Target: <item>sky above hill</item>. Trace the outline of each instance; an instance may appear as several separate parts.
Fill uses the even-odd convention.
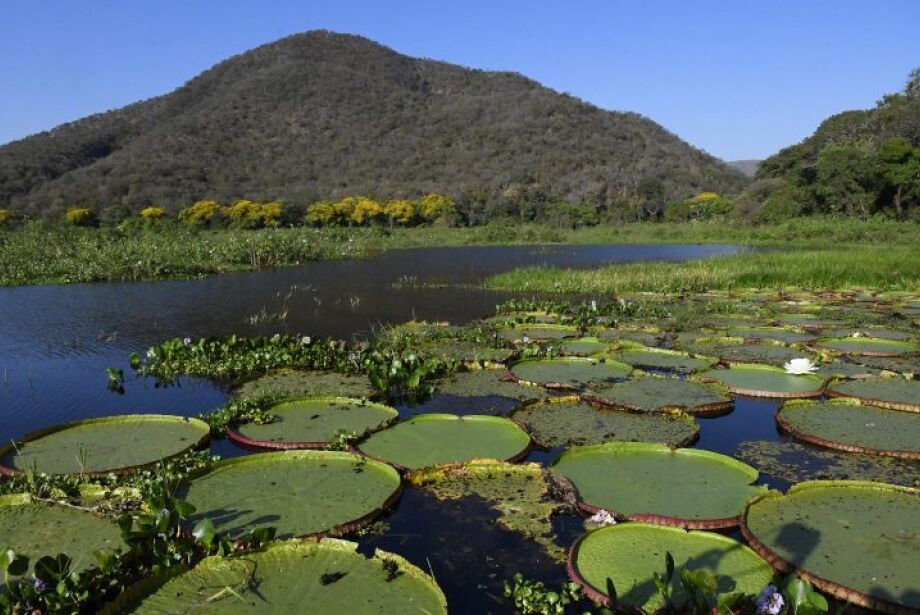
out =
[[[408,55],[431,58],[477,68],[515,71],[606,109],[638,112],[649,117],[692,144],[726,160],[763,158],[810,135],[824,117],[844,110],[871,107],[883,94],[901,90],[909,71],[920,64],[920,2],[912,0],[669,0],[574,0],[566,2],[544,0],[366,1],[122,0],[2,0],[0,14],[0,144],[67,122],[168,92],[223,59],[298,31],[323,29],[363,35]]]

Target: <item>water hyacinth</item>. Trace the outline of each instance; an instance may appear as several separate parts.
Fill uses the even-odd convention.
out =
[[[605,510],[601,510],[588,518],[588,522],[594,525],[602,527],[616,524],[617,522],[614,516],[609,512]]]
[[[770,584],[765,587],[755,601],[757,615],[779,615],[785,605],[785,601],[782,595],[774,585]]]
[[[816,372],[818,368],[809,358],[795,358],[785,363],[784,368],[787,374],[798,375],[804,375]]]

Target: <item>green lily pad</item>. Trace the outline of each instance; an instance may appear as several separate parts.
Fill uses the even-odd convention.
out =
[[[817,375],[792,375],[777,367],[754,364],[736,364],[727,369],[712,369],[700,374],[700,378],[722,382],[735,394],[756,397],[785,398],[808,397],[817,397],[823,393],[825,378]]]
[[[757,468],[761,475],[791,483],[813,480],[839,480],[856,479],[920,487],[920,465],[911,460],[838,451],[799,443],[790,439],[775,441],[760,440],[740,442],[734,454],[737,458]]]
[[[475,460],[462,464],[450,465],[411,471],[408,476],[408,481],[413,487],[425,489],[442,500],[453,500],[474,495],[486,500],[498,514],[496,521],[504,527],[540,544],[549,555],[559,561],[565,561],[565,550],[557,544],[551,517],[565,507],[563,503],[549,495],[560,487],[551,481],[551,476],[539,463],[515,464],[490,460]]]
[[[858,337],[843,337],[839,338],[827,338],[819,340],[815,343],[816,347],[851,355],[884,356],[898,356],[916,353],[920,350],[920,346],[910,342],[880,338]]]
[[[726,335],[733,337],[739,337],[747,341],[773,340],[785,343],[799,343],[812,341],[816,339],[816,336],[810,333],[805,333],[782,327],[738,327],[726,329]]]
[[[759,343],[744,343],[737,337],[733,342],[731,338],[721,338],[720,342],[717,337],[712,343],[700,343],[688,346],[687,351],[718,357],[722,362],[730,364],[737,363],[756,363],[779,366],[794,358],[813,356],[812,353],[777,343],[767,341]]]
[[[564,453],[552,466],[552,470],[568,478],[579,492],[582,508],[590,512],[605,510],[621,518],[673,525],[694,529],[726,528],[736,526],[746,501],[764,491],[764,487],[752,485],[758,478],[757,470],[730,457],[699,449],[674,449],[658,444],[634,443],[610,443],[599,445],[573,448]]]
[[[857,363],[847,361],[836,360],[826,363],[822,363],[818,365],[818,369],[815,373],[826,378],[860,378],[873,377],[879,375],[880,370]]]
[[[823,328],[844,325],[842,321],[834,319],[823,319],[818,317],[818,315],[809,313],[786,313],[777,315],[772,319],[778,323],[798,326],[804,328]]]
[[[686,568],[691,571],[704,570],[716,577],[718,596],[738,593],[755,596],[773,579],[774,572],[763,559],[746,546],[728,537],[709,532],[693,531],[644,523],[629,523],[603,527],[582,536],[572,548],[569,567],[570,578],[582,586],[589,598],[608,606],[617,606],[626,611],[639,609],[647,613],[659,612],[666,606],[656,588],[655,574],[665,574],[665,554],[670,552],[676,568]],[[672,601],[682,613],[687,597],[676,573],[670,584]],[[609,577],[617,592],[615,605],[611,604],[606,592]]]
[[[908,412],[920,413],[920,381],[907,379],[899,377],[878,377],[869,379],[853,380],[840,380],[832,382],[828,387],[827,394],[831,397],[851,397],[856,398],[868,405]]]
[[[851,359],[858,362],[861,365],[898,374],[912,376],[920,375],[920,357],[911,356],[909,357],[878,357],[856,356]]]
[[[525,405],[512,415],[513,420],[522,426],[540,444],[547,447],[563,447],[573,445],[597,444],[615,441],[660,443],[676,447],[688,445],[697,439],[700,426],[690,417],[681,413],[664,413],[657,415],[641,413],[625,412],[593,406],[583,402],[576,397],[564,397]]]
[[[615,361],[589,358],[568,357],[566,358],[540,359],[523,360],[511,366],[511,374],[523,383],[568,390],[576,390],[590,384],[624,379],[628,377],[632,369],[629,365]]]
[[[609,348],[609,342],[602,341],[595,337],[584,337],[582,338],[562,341],[558,347],[561,352],[572,355],[581,356],[589,356],[601,353]]]
[[[716,358],[703,356],[693,356],[688,353],[678,351],[654,348],[629,347],[613,351],[610,356],[614,359],[640,369],[666,370],[681,373],[688,373],[712,367],[720,361]]]
[[[552,324],[530,323],[532,324],[522,324],[509,327],[500,327],[497,332],[499,338],[517,341],[523,341],[524,339],[535,340],[554,340],[579,336],[580,330],[575,327]]]
[[[246,423],[229,428],[227,432],[229,439],[244,446],[265,449],[324,448],[341,432],[362,436],[383,427],[398,418],[398,412],[391,407],[358,399],[335,397],[306,397],[289,400],[272,406],[269,411],[275,420],[266,424]]]
[[[102,549],[114,550],[123,547],[121,532],[117,524],[101,516],[76,508],[59,504],[35,501],[27,494],[0,495],[0,546],[14,550],[16,554],[28,557],[32,566],[38,558],[48,555],[67,554],[73,561],[73,570],[78,573],[96,564],[94,551]],[[0,594],[5,586],[0,577]]]
[[[530,445],[530,436],[510,420],[499,417],[476,415],[459,416],[448,414],[421,414],[400,422],[389,428],[374,434],[358,447],[362,452],[375,458],[384,460],[400,467],[413,469],[448,463],[454,463],[483,458],[503,460],[514,460],[526,453]]]
[[[208,425],[201,420],[170,415],[124,415],[82,420],[55,426],[34,432],[24,437],[21,441],[11,442],[0,449],[0,473],[35,471],[50,474],[84,473],[89,474],[130,471],[178,455],[208,443],[210,432]]]
[[[347,613],[351,615],[375,615],[385,613],[429,615],[447,615],[446,598],[432,578],[399,556],[378,550],[372,558],[358,553],[356,543],[332,539],[318,541],[284,541],[271,544],[261,551],[226,557],[215,556],[204,559],[194,568],[170,579],[154,591],[143,584],[124,593],[104,611],[103,615],[130,613],[137,615],[165,615],[213,612],[221,615],[315,613]]]
[[[330,371],[284,369],[271,372],[241,385],[231,392],[238,397],[256,397],[279,394],[286,397],[321,396],[334,396],[358,398],[375,396],[377,392],[365,375],[345,374]]]
[[[916,337],[916,333],[902,330],[879,327],[866,327],[862,328],[841,328],[829,329],[823,332],[826,336],[836,338],[844,338],[853,337],[854,335],[872,338],[894,340],[906,341]]]
[[[920,459],[920,420],[911,414],[900,411],[861,405],[859,401],[851,398],[840,398],[824,403],[801,400],[787,401],[776,415],[777,422],[781,429],[799,440],[812,444],[845,451],[914,459]]]
[[[657,345],[659,333],[651,331],[623,329],[621,328],[604,328],[591,330],[592,335],[605,342],[628,341],[651,347]]]
[[[823,591],[843,600],[873,609],[894,613],[920,610],[920,532],[916,523],[920,515],[920,491],[885,484],[854,481],[817,481],[795,484],[785,496],[772,495],[753,501],[745,512],[742,530],[753,548],[780,570],[796,570]]]
[[[727,389],[714,383],[702,383],[675,378],[651,377],[642,377],[600,387],[594,387],[583,396],[594,402],[636,412],[665,412],[675,410],[680,410],[692,415],[718,415],[730,412],[734,404]]]
[[[503,364],[514,356],[517,351],[513,349],[501,348],[495,348],[467,341],[446,339],[420,343],[414,348],[420,354],[474,364]]]
[[[383,463],[346,452],[330,451],[292,450],[288,451],[264,453],[220,461],[207,473],[189,482],[181,491],[185,499],[197,508],[189,520],[191,524],[208,517],[218,530],[235,536],[255,527],[274,526],[279,537],[315,535],[350,531],[368,522],[396,499],[400,491],[401,479],[395,469]]]
[[[462,397],[480,397],[491,396],[504,397],[524,401],[538,398],[543,396],[544,392],[540,389],[519,384],[510,379],[506,370],[498,369],[473,369],[473,370],[457,372],[437,382],[436,389],[437,393]]]

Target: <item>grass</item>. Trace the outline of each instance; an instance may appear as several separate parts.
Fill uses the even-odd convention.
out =
[[[909,246],[853,245],[843,248],[812,249],[790,248],[712,258],[704,260],[679,263],[652,262],[610,266],[591,270],[577,270],[541,267],[524,268],[491,277],[485,284],[491,289],[544,292],[602,293],[613,294],[628,292],[698,293],[713,290],[804,288],[813,289],[841,289],[920,290],[920,250]]]
[[[294,228],[240,231],[227,229],[198,231],[171,226],[155,229],[49,227],[35,224],[12,230],[0,230],[0,286],[126,280],[189,278],[225,272],[294,265],[316,260],[365,257],[384,250],[417,247],[473,245],[639,243],[723,243],[805,245],[812,243],[833,244],[861,242],[883,245],[915,245],[920,237],[920,225],[882,220],[859,221],[816,218],[790,221],[776,225],[751,227],[738,224],[702,223],[641,223],[570,230],[532,224],[496,224],[470,228],[425,227],[405,229],[328,229]],[[511,285],[523,289],[527,279],[506,277],[490,283]],[[555,286],[551,272],[540,272],[541,286]]]

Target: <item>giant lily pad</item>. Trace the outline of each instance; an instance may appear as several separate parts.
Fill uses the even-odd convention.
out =
[[[326,448],[339,432],[361,436],[381,428],[398,417],[398,411],[387,406],[356,399],[335,397],[306,397],[286,401],[273,406],[268,410],[275,420],[265,424],[246,423],[227,429],[228,439],[247,447],[265,449]]]
[[[737,594],[756,595],[773,579],[773,569],[749,548],[731,538],[710,532],[692,531],[644,523],[629,523],[605,527],[585,534],[572,547],[568,566],[570,577],[581,585],[588,597],[600,603],[629,612],[638,609],[648,613],[660,612],[666,605],[656,588],[655,574],[665,574],[665,553],[671,553],[676,568],[705,571],[717,577],[717,595]],[[676,573],[670,584],[672,601],[682,613],[687,597]],[[614,605],[606,593],[608,578],[618,593]]]
[[[595,337],[585,337],[576,339],[562,341],[559,345],[559,349],[562,353],[578,356],[591,356],[602,352],[609,348],[609,342],[602,341]]]
[[[775,342],[766,341],[755,343],[745,343],[739,338],[713,338],[707,341],[689,345],[684,347],[689,351],[719,358],[721,362],[730,364],[739,363],[759,363],[779,366],[794,358],[806,357],[810,354],[801,350]]]
[[[450,414],[421,414],[401,422],[392,427],[376,433],[359,446],[361,451],[375,458],[381,459],[400,467],[413,469],[448,463],[467,461],[480,458],[489,458],[503,460],[514,460],[526,453],[530,445],[530,436],[510,420],[498,417],[477,415],[458,416]]]
[[[675,378],[643,377],[600,387],[593,387],[584,397],[594,402],[636,412],[662,412],[678,410],[694,415],[711,416],[724,414],[731,411],[734,403],[727,388],[714,383],[701,383]]]
[[[791,329],[782,327],[738,327],[726,329],[726,335],[733,337],[740,337],[747,341],[773,340],[785,343],[798,343],[812,341],[817,337],[810,333],[805,333]]]
[[[207,443],[210,433],[208,425],[202,421],[169,415],[152,415],[125,415],[88,419],[46,428],[27,435],[21,441],[11,442],[0,449],[0,474],[5,474],[30,471],[52,474],[80,473],[85,474],[99,474],[130,471],[178,455]]]
[[[210,518],[218,530],[235,536],[257,526],[275,526],[280,537],[288,537],[345,532],[356,528],[371,520],[398,497],[402,479],[391,466],[347,452],[298,450],[251,455],[218,462],[212,470],[188,483],[182,491],[186,500],[197,508],[191,523],[203,518]]]
[[[32,565],[42,556],[66,553],[73,561],[73,571],[78,572],[96,564],[94,551],[101,549],[116,549],[123,546],[120,528],[110,520],[89,512],[65,505],[35,501],[27,494],[0,495],[0,545],[29,558]],[[0,594],[4,585],[0,579]]]
[[[345,374],[330,371],[282,369],[264,375],[243,384],[232,392],[241,397],[257,397],[265,395],[280,395],[286,397],[319,396],[336,396],[357,398],[373,396],[377,393],[365,375]]]
[[[920,491],[886,484],[854,481],[816,481],[797,484],[784,496],[771,494],[753,501],[744,513],[742,531],[754,549],[780,571],[794,571],[831,595],[862,606],[894,614],[920,611],[920,526]]]
[[[900,411],[861,405],[860,401],[850,398],[840,398],[826,403],[798,400],[787,402],[776,415],[776,420],[780,428],[797,439],[812,444],[845,451],[914,459],[920,459],[920,420],[914,415]]]
[[[897,377],[879,377],[867,379],[835,381],[828,386],[827,395],[831,397],[854,397],[866,404],[883,408],[902,411],[920,413],[920,381],[913,380]]]
[[[508,327],[502,327],[497,330],[497,334],[501,338],[519,342],[527,340],[554,340],[566,338],[575,337],[579,334],[579,329],[575,327],[552,324],[530,323],[532,324],[524,324]]]
[[[655,348],[633,347],[626,347],[613,352],[610,356],[614,359],[641,369],[662,370],[680,373],[687,373],[712,367],[720,360],[716,358],[703,356],[694,356],[684,352]]]
[[[906,341],[916,337],[915,333],[901,330],[881,327],[865,327],[863,328],[840,328],[825,330],[823,335],[836,338],[861,337],[865,337],[881,339]]]
[[[540,464],[514,464],[489,460],[474,460],[467,463],[443,466],[412,471],[407,478],[412,486],[425,489],[443,500],[453,500],[473,495],[483,498],[498,514],[497,522],[509,530],[517,532],[541,545],[552,558],[562,561],[565,557],[565,551],[556,543],[551,517],[563,508],[564,503],[550,496],[550,492],[563,491],[563,487],[552,480],[552,476]]]
[[[685,414],[672,412],[655,415],[642,413],[625,412],[593,406],[583,402],[578,397],[564,397],[527,404],[512,415],[513,420],[523,426],[539,444],[549,447],[594,444],[616,441],[663,443],[675,447],[688,445],[698,438],[699,427],[693,419]]]
[[[752,485],[758,478],[757,470],[730,457],[699,449],[671,449],[665,445],[638,443],[610,443],[599,445],[573,448],[563,454],[551,469],[568,478],[578,490],[582,508],[590,512],[605,510],[620,518],[679,526],[694,529],[726,528],[736,526],[745,503],[766,488]]]
[[[366,615],[389,613],[428,615],[447,615],[446,598],[432,578],[399,556],[378,550],[372,558],[358,553],[356,543],[332,539],[318,541],[285,541],[271,544],[260,551],[226,557],[208,557],[194,568],[171,578],[154,591],[143,583],[125,592],[105,610],[103,614],[130,613],[137,615],[165,615],[212,612],[223,615],[266,614],[283,615],[306,612]]]
[[[512,376],[523,383],[565,390],[576,390],[592,383],[606,382],[625,379],[632,370],[631,366],[615,361],[590,358],[566,357],[568,358],[538,359],[525,360],[514,364],[511,368]]]
[[[700,378],[722,382],[735,394],[756,397],[780,398],[817,397],[823,393],[825,378],[815,375],[788,375],[783,369],[771,366],[754,364],[736,364],[727,369],[719,369],[709,370],[700,374]]]
[[[873,368],[912,377],[920,374],[920,357],[913,356],[903,357],[878,357],[856,356],[851,359],[862,365]]]
[[[502,397],[519,400],[529,400],[542,397],[544,392],[539,388],[524,386],[513,381],[508,375],[506,370],[496,369],[473,369],[473,370],[457,372],[437,382],[436,389],[437,394],[451,395],[459,397]]]
[[[433,356],[478,365],[503,364],[516,354],[517,350],[504,348],[495,348],[463,340],[449,339],[443,339],[434,341],[420,343],[414,349],[425,356]]]
[[[919,352],[920,346],[907,341],[888,339],[864,337],[842,337],[838,338],[827,338],[819,340],[815,345],[821,348],[851,355],[861,355],[882,357],[907,355]]]

